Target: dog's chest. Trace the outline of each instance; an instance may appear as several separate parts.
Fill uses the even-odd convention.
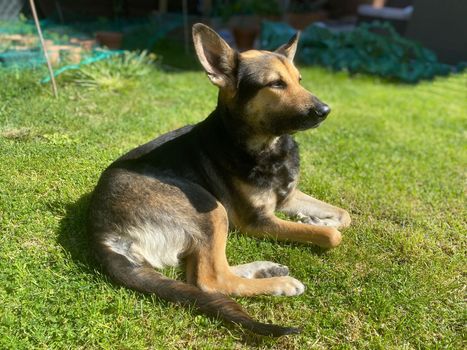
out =
[[[261,191],[272,193],[275,195],[276,203],[280,204],[294,189],[298,179],[299,169],[299,159],[297,143],[290,137],[284,137],[270,150],[257,154],[255,163],[248,175],[249,182]]]

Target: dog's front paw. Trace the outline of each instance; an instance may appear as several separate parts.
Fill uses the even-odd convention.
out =
[[[269,262],[266,263],[270,263],[259,269],[255,272],[253,277],[256,278],[266,278],[278,276],[286,276],[289,274],[289,270],[287,266],[275,263]]]
[[[325,226],[337,228],[345,226],[344,225],[340,218],[333,216],[320,217],[311,215],[307,215],[300,213],[299,212],[296,216],[297,221],[310,225]],[[345,219],[345,224],[349,224],[350,217],[349,217],[347,213],[347,217]]]
[[[237,275],[241,277],[248,278],[266,278],[280,276],[288,276],[289,270],[287,266],[272,262],[268,261],[256,261],[251,263],[231,267],[232,271]]]
[[[281,296],[279,295],[288,296],[294,296],[302,294],[305,290],[305,286],[301,282],[294,278],[287,276],[279,277],[274,278],[276,281],[275,286],[272,292],[272,295]]]
[[[344,228],[349,227],[351,223],[351,219],[349,214],[346,210],[342,210],[342,212],[340,218],[340,224],[341,222],[340,228]]]
[[[297,221],[302,223],[314,225],[319,225],[320,221],[317,217],[313,216],[308,216],[301,213],[298,213],[296,216]]]

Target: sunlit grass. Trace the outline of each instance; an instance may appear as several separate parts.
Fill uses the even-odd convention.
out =
[[[373,349],[462,348],[465,334],[465,306],[464,302],[466,225],[465,188],[467,99],[466,74],[412,86],[388,84],[372,78],[333,74],[321,69],[302,68],[303,84],[331,106],[333,111],[327,121],[318,129],[297,135],[302,155],[301,189],[319,198],[347,209],[353,218],[353,225],[345,231],[342,246],[327,252],[308,246],[260,240],[232,232],[228,245],[228,257],[233,264],[256,260],[272,260],[289,266],[292,275],[307,284],[306,294],[294,298],[278,297],[236,298],[258,320],[303,327],[303,334],[279,339],[257,338],[186,309],[112,285],[93,265],[85,232],[88,197],[102,170],[122,153],[166,131],[202,120],[215,107],[216,91],[201,71],[166,73],[154,69],[136,78],[124,89],[90,89],[59,79],[60,98],[55,101],[47,87],[37,84],[38,73],[1,74],[0,95],[0,348],[129,348],[134,349],[235,348],[250,347],[285,349],[364,348]],[[179,271],[167,270],[168,275],[177,276]]]

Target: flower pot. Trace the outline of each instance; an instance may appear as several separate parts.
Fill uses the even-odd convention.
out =
[[[78,64],[81,60],[81,54],[82,48],[79,46],[67,46],[65,53],[66,51],[67,59],[72,63]]]
[[[97,43],[95,39],[88,39],[72,38],[69,42],[75,45],[79,45],[84,51],[91,51],[93,48]]]
[[[262,15],[261,17],[261,21],[267,21],[276,22],[280,22],[282,20],[281,16],[277,15]]]
[[[237,48],[239,51],[243,51],[248,50],[253,48],[255,40],[258,35],[260,31],[260,21],[259,17],[255,16],[235,16],[231,18],[230,24]]]
[[[313,22],[320,21],[324,20],[328,18],[327,12],[322,10],[317,10],[319,11],[300,13],[286,13],[285,18],[286,22],[290,24],[294,28],[298,30],[303,30]]]
[[[240,51],[245,51],[253,48],[255,40],[258,34],[258,30],[253,29],[249,28],[234,27],[233,30],[233,34],[237,48]]]
[[[123,37],[123,33],[119,32],[103,31],[98,31],[100,32],[96,32],[96,39],[99,44],[103,46],[105,46],[110,49],[120,49],[122,46]]]
[[[51,64],[54,66],[58,65],[60,62],[60,50],[61,46],[59,45],[53,44],[55,43],[51,40],[45,40],[44,42],[46,50],[47,50],[47,55]]]

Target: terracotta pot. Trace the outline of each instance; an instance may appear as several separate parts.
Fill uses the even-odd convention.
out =
[[[97,41],[94,39],[85,39],[75,38],[71,38],[69,42],[75,45],[79,45],[83,50],[88,51],[92,50],[94,46],[98,45],[97,44]]]
[[[110,49],[120,49],[122,46],[123,37],[123,33],[119,32],[103,31],[99,31],[101,32],[96,32],[96,39],[99,44],[103,46],[105,46]]]
[[[51,64],[55,66],[59,64],[60,62],[60,52],[61,46],[59,45],[55,45],[53,41],[51,40],[45,40],[44,42],[48,57]]]
[[[67,57],[70,62],[73,63],[77,64],[78,63],[81,61],[81,54],[82,48],[79,46],[69,46],[66,51]]]
[[[14,45],[27,45],[29,46],[37,44],[37,38],[31,35],[14,34],[12,35],[2,35],[0,38],[0,42],[10,42]]]
[[[347,16],[355,16],[357,13],[357,9],[360,4],[372,2],[371,1],[361,0],[328,0],[326,6],[329,12],[329,16],[333,18],[337,18]]]
[[[234,27],[232,31],[233,31],[233,34],[237,48],[240,51],[245,51],[253,48],[255,40],[258,34],[258,30],[249,28]]]
[[[293,27],[298,30],[303,30],[313,22],[320,21],[324,20],[328,18],[326,11],[319,10],[319,11],[303,13],[286,13],[285,19],[287,23],[288,23]]]
[[[97,44],[96,40],[92,39],[88,39],[90,40],[82,40],[80,43],[82,49],[87,51],[91,51],[96,44]]]
[[[232,17],[230,21],[230,25],[235,41],[238,50],[243,51],[248,50],[253,48],[255,40],[259,33],[260,29],[260,18],[256,16],[251,16],[248,15],[244,16],[236,16]]]
[[[59,48],[55,47],[51,47],[47,52],[50,62],[54,67],[60,63],[60,52]]]
[[[281,20],[281,16],[277,15],[262,15],[261,18],[261,20],[271,21],[272,22],[280,22]]]

